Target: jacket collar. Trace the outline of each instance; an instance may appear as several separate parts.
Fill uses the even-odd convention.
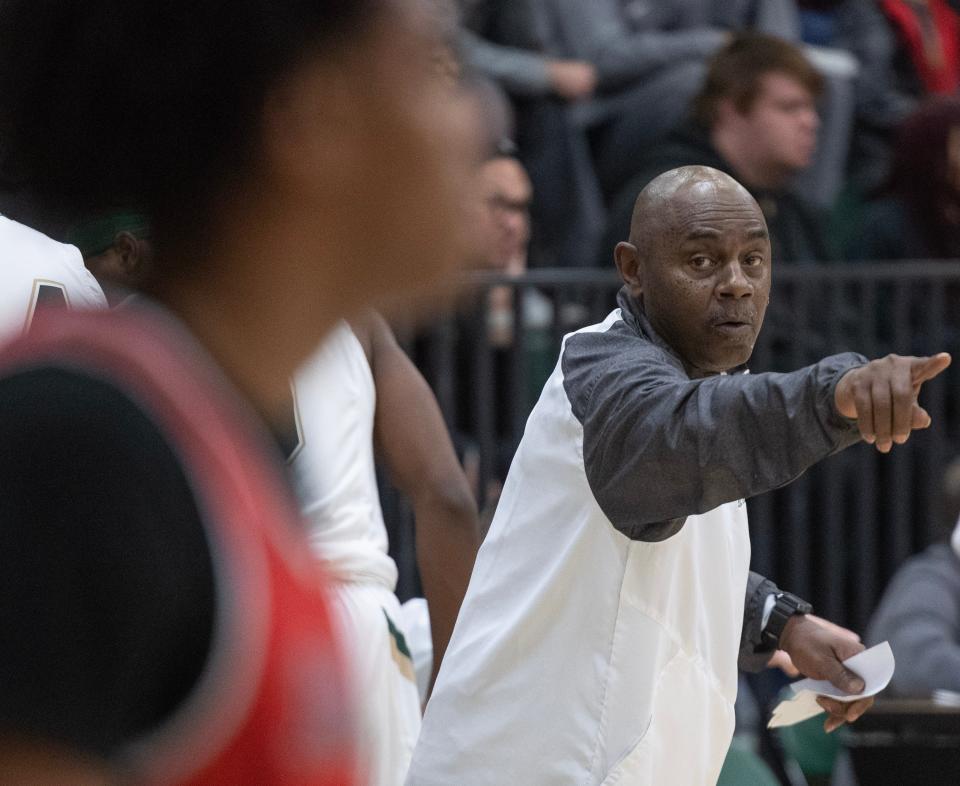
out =
[[[669,356],[688,376],[692,377],[693,368],[689,366],[667,342],[659,336],[653,328],[644,310],[642,303],[631,295],[625,285],[618,291],[617,302],[624,320],[638,336],[647,340],[664,350]],[[746,373],[748,369],[746,363],[732,369],[725,373],[731,374]]]

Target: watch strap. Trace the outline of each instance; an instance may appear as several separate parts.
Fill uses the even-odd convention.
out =
[[[762,643],[772,649],[777,649],[780,638],[789,619],[795,615],[811,613],[814,609],[810,603],[790,593],[780,591],[777,595],[768,621],[762,632]]]

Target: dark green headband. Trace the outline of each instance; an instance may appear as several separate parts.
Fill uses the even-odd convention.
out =
[[[138,212],[118,212],[100,215],[82,220],[71,230],[67,238],[67,242],[77,247],[85,259],[102,253],[111,247],[117,234],[125,231],[141,239],[149,239],[149,224],[145,216]]]

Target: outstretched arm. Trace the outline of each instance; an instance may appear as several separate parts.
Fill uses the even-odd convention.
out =
[[[369,344],[370,361],[377,392],[377,402],[374,431],[375,441],[395,484],[411,501],[415,516],[417,561],[430,612],[434,659],[432,680],[436,676],[468,584],[479,542],[477,509],[467,480],[458,462],[440,410],[428,385],[399,345],[386,322],[378,315],[371,315],[365,326]]]
[[[945,353],[931,358],[890,357],[871,362],[853,353],[834,356],[790,374],[733,374],[691,380],[675,357],[649,341],[638,341],[628,328],[617,325],[608,334],[582,333],[568,339],[562,358],[565,386],[574,415],[583,426],[583,455],[587,477],[597,502],[615,527],[633,539],[657,541],[675,534],[687,516],[706,512],[727,502],[760,494],[788,483],[819,460],[864,438],[886,451],[893,442],[905,441],[912,429],[929,426],[930,418],[916,403],[920,384],[941,372],[951,361]]]

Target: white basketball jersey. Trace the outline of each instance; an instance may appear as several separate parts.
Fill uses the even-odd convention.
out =
[[[0,215],[0,342],[18,335],[28,327],[36,314],[38,305],[61,305],[76,309],[89,308],[107,308],[107,301],[95,278],[85,267],[79,249],[57,242],[26,226]]]
[[[376,392],[372,373],[363,348],[347,323],[340,323],[293,379],[301,444],[292,461],[292,468],[299,498],[310,526],[310,542],[334,578],[343,581],[375,581],[393,592],[397,579],[397,567],[388,554],[388,541],[380,504],[374,464],[373,439]]]

